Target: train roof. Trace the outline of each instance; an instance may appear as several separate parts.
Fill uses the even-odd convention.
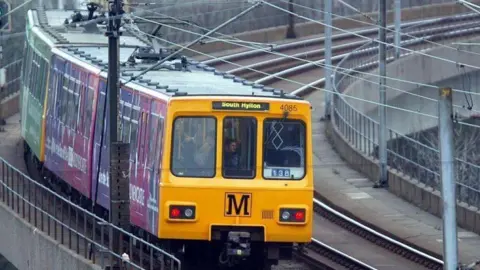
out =
[[[254,83],[224,72],[217,71],[213,68],[197,61],[184,58],[165,62],[160,67],[150,71],[138,78],[131,81],[131,87],[136,90],[149,89],[157,93],[168,97],[183,96],[242,96],[276,98],[302,99],[296,96],[285,93],[281,90]],[[100,25],[99,31],[89,32],[82,27],[66,27],[65,19],[70,18],[74,12],[66,10],[32,10],[28,13],[30,19],[34,21],[44,34],[49,36],[57,52],[82,66],[86,63],[91,66],[105,72],[108,70],[108,39]],[[128,81],[143,71],[155,64],[158,60],[147,59],[133,56],[137,52],[139,47],[151,51],[152,47],[148,40],[143,40],[137,36],[131,36],[121,35],[120,40],[120,59],[121,79]],[[87,16],[88,11],[81,11],[82,15]]]
[[[90,46],[94,45],[101,46],[108,46],[108,40],[105,35],[106,29],[105,25],[97,24],[91,24],[92,28],[86,28],[79,25],[86,23],[84,22],[72,22],[72,16],[76,12],[80,14],[84,17],[88,17],[88,11],[76,10],[53,10],[35,9],[28,11],[27,16],[31,23],[31,27],[38,27],[39,31],[43,33],[48,40],[56,46]],[[135,36],[124,33],[121,40],[121,46],[134,47],[148,47],[149,45],[147,41]],[[96,17],[101,14],[95,13]],[[66,24],[66,19],[69,23]]]

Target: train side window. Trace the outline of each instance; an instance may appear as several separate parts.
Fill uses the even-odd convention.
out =
[[[268,179],[297,180],[303,179],[306,173],[306,128],[304,122],[300,120],[288,119],[265,119],[264,123],[263,150],[263,178]]]
[[[65,125],[72,129],[73,129],[73,119],[75,118],[74,113],[74,93],[73,93],[75,86],[75,71],[72,66],[68,75],[70,78],[69,77],[69,82],[66,87],[67,97],[67,105],[66,110],[67,112]]]
[[[158,121],[159,117],[152,112],[149,115],[150,120],[148,121],[150,122],[149,129],[148,133],[151,134],[150,139],[150,143],[148,151],[147,164],[147,168],[152,169],[153,168],[155,152],[156,152],[157,143],[157,139],[158,133],[157,135]],[[153,112],[153,106],[151,106],[152,110]]]
[[[88,74],[88,85],[86,85],[85,106],[85,119],[86,117],[85,123],[84,130],[84,134],[88,139],[90,136],[90,127],[93,117],[93,107],[94,91],[93,87],[95,79],[93,75]]]
[[[138,152],[137,143],[138,145],[139,129],[139,121],[138,123],[139,117],[139,113],[138,108],[132,108],[131,112],[131,116],[130,120],[131,124],[130,145],[130,156],[132,160],[130,160],[134,163],[138,162],[137,161],[138,155],[137,157]]]
[[[130,120],[131,114],[131,104],[127,102],[125,102],[122,109],[122,141],[127,142],[131,141],[130,140],[131,126],[131,118]]]
[[[150,169],[158,168],[160,160],[159,159],[162,147],[163,131],[163,118],[157,115],[153,114],[151,114],[151,119],[152,123],[151,130],[150,129],[151,134],[155,134],[151,141],[154,145],[150,145],[149,159],[149,165],[148,165]]]
[[[62,103],[61,108],[62,106],[61,113],[61,120],[60,120],[64,125],[68,126],[67,119],[68,105],[69,95],[68,86],[69,88],[70,76],[69,77],[70,69],[70,64],[66,63],[64,72],[64,76],[63,83],[61,91],[62,92],[61,101]]]
[[[99,83],[98,90],[98,97],[96,113],[95,122],[95,141],[96,141],[100,142],[102,133],[105,131],[106,124],[106,120],[104,117],[104,109],[106,96],[105,94],[106,88],[106,84],[103,80]],[[103,145],[105,149],[106,147],[106,139],[104,136],[104,141]],[[107,135],[109,134],[105,134],[103,135]]]
[[[38,63],[37,54],[34,49],[32,53],[32,70],[30,76],[31,76],[29,88],[31,93],[35,99],[36,97],[37,82],[36,79],[38,71]]]
[[[84,83],[87,78],[84,72],[80,72],[79,79],[80,77],[80,83],[78,84],[78,88],[77,93],[78,91],[77,110],[77,129],[80,134],[84,135],[84,126],[86,118],[85,115],[85,99],[87,94],[85,85]]]
[[[24,44],[25,57],[23,62],[22,63],[22,81],[25,82],[25,81],[28,77],[27,76],[28,67],[30,64],[31,63],[26,64],[28,63],[24,60],[28,59],[28,58],[30,51],[30,47],[28,43],[28,40],[26,40]]]
[[[256,172],[256,154],[257,120],[252,117],[224,117],[223,143],[223,159],[222,172],[224,178],[247,179],[254,179]]]
[[[48,64],[47,60],[46,60],[42,58],[43,67],[42,70],[42,78],[41,91],[40,100],[42,103],[42,105],[45,98],[48,80],[49,73]]]
[[[215,176],[216,150],[216,119],[213,117],[178,117],[174,120],[173,127],[173,136],[171,162],[171,171],[176,177],[186,177],[211,178]]]
[[[33,49],[28,43],[29,51],[27,52],[27,56],[23,63],[26,65],[24,85],[30,93],[31,90],[30,85],[32,78],[31,79],[32,65],[33,67],[32,63]]]

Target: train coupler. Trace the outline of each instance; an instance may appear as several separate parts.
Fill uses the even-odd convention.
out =
[[[250,239],[251,241],[250,233],[248,232],[229,232],[228,235],[228,240],[226,244],[227,256],[232,256],[245,257],[250,256],[251,250],[251,246]]]

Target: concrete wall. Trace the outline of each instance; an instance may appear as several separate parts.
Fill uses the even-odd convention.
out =
[[[44,233],[36,229],[21,218],[2,203],[0,203],[0,253],[6,258],[19,270],[85,270],[89,269],[96,270],[102,270],[100,267],[85,259],[81,256],[74,253],[50,238]]]
[[[436,4],[420,6],[414,6],[413,3],[408,4],[406,1],[402,1],[402,20],[406,21],[411,20],[419,20],[424,18],[448,16],[471,11],[460,5],[451,2]],[[234,36],[240,39],[250,41],[270,44],[285,41],[286,28],[286,22],[273,27],[237,34]],[[345,29],[349,29],[360,28],[368,26],[364,22],[368,21],[362,15],[352,14],[345,18],[333,16],[333,25],[338,28]],[[324,27],[320,24],[316,22],[298,22],[295,27],[295,31],[298,37],[304,37],[314,35],[323,35],[324,31]],[[224,50],[239,48],[241,47],[223,42],[218,41],[209,43],[205,45],[196,45],[191,48],[206,53],[212,53]],[[390,10],[387,15],[388,24],[393,23],[393,12]],[[367,14],[372,17],[376,16],[376,12],[371,12]],[[314,18],[315,14],[309,14],[308,18]],[[317,16],[324,15],[320,12],[316,12]],[[480,0],[474,0],[473,2],[480,4]],[[333,34],[341,32],[334,29]],[[193,55],[192,53],[185,51],[187,55]],[[354,7],[361,3],[356,2]],[[362,3],[367,3],[370,1],[365,1]],[[337,0],[333,3],[339,3]],[[435,2],[443,2],[441,1],[432,1]],[[346,9],[344,12],[349,13]],[[415,7],[409,8],[411,6]]]
[[[440,85],[454,83],[452,79],[458,79],[459,74],[472,72],[471,68],[460,69],[454,62],[450,64],[427,56],[413,55],[388,65],[386,74],[390,77],[423,83]],[[389,168],[388,177],[389,191],[409,202],[437,216],[442,217],[442,205],[440,192],[424,185],[418,181],[396,170]],[[378,167],[378,161],[371,158],[356,150],[352,144],[343,136],[335,126],[329,123],[325,131],[328,138],[339,154],[344,159],[355,169],[364,174],[370,179],[377,179],[379,174]],[[429,117],[420,118],[413,113],[408,113],[408,118],[397,111],[388,122],[389,127],[393,126],[400,131],[409,132],[421,130],[436,125],[436,120]],[[459,202],[457,206],[457,221],[459,226],[476,233],[480,233],[480,212],[478,208]],[[460,63],[478,66],[479,56],[446,48],[437,48],[427,53],[432,55],[454,60]],[[357,81],[346,90],[349,95],[371,100],[378,100],[378,85],[363,81]],[[393,105],[403,107],[416,106],[421,112],[434,114],[433,108],[424,108],[424,103],[419,102],[420,97],[414,97],[406,104],[397,103]],[[361,111],[368,112],[373,116],[375,110],[374,105],[351,99],[348,101]],[[395,88],[413,92],[419,85],[398,82],[389,80],[387,84]],[[401,97],[402,92],[387,90],[390,105]],[[457,46],[462,50],[469,51],[475,53],[480,53],[480,46]],[[420,88],[425,91],[429,90],[434,92],[423,93],[414,91],[418,94],[435,98],[438,90],[426,88]],[[465,99],[464,95],[454,95],[456,104],[462,104]],[[457,109],[458,112],[468,116],[471,112],[461,109]],[[475,104],[479,104],[480,100],[477,96],[473,95]],[[415,125],[406,125],[407,118],[409,122],[415,121]],[[475,77],[469,84],[473,85],[478,82]],[[478,75],[478,71],[471,74],[470,78]],[[377,77],[370,77],[369,80],[378,81]],[[471,40],[471,42],[478,42],[478,40]],[[478,90],[478,85],[474,88]],[[479,109],[477,105],[474,109]]]
[[[415,205],[424,210],[441,218],[443,213],[441,195],[439,191],[426,186],[418,181],[417,179],[413,179],[399,171],[389,168],[388,173],[388,177],[389,191],[401,198]],[[334,147],[340,156],[354,169],[362,173],[370,179],[377,179],[379,174],[378,167],[378,161],[364,155],[357,151],[336,128],[329,122],[325,130],[328,140]],[[457,205],[457,224],[464,229],[480,234],[480,212],[478,208],[470,206],[464,203],[459,202]]]
[[[479,66],[480,52],[480,46],[451,45],[463,51],[458,51],[450,48],[438,47],[427,52],[427,54],[453,61],[453,63],[447,62],[424,55],[415,54],[396,61],[387,66],[387,77],[418,83],[415,84],[387,79],[387,99],[389,104],[426,114],[437,115],[436,109],[431,102],[420,97],[411,96],[411,98],[403,99],[405,103],[399,102],[400,96],[406,93],[412,93],[429,98],[438,99],[436,88],[422,87],[421,84],[455,87],[450,79],[470,73],[473,69],[468,67],[462,68],[456,64],[461,63],[466,65]],[[399,110],[389,109],[389,116],[388,127],[398,132],[406,134],[432,127],[436,125],[436,119],[431,117],[409,112],[403,112]],[[366,76],[364,80],[359,80],[350,85],[345,91],[347,95],[367,100],[378,101],[378,76]],[[346,98],[349,103],[358,110],[375,118],[377,113],[377,105],[353,99]],[[458,92],[454,97],[456,105],[465,105],[465,97]],[[460,108],[456,108],[459,114],[469,116],[471,112]],[[478,38],[463,40],[463,42],[471,42],[475,43],[480,41]],[[409,124],[393,120],[406,119],[408,113]],[[480,100],[477,95],[473,95],[475,104],[479,104]],[[471,84],[477,82],[474,76],[470,76]],[[371,74],[378,74],[378,70],[373,70]],[[456,85],[461,87],[461,83]]]
[[[149,6],[138,6],[138,11],[147,9],[153,12],[148,12],[152,15],[156,14],[154,12],[170,16],[191,21],[203,27],[211,29],[239,13],[252,4],[245,1],[240,1],[236,0],[230,1],[206,0],[188,1],[182,3],[177,0],[165,0]],[[285,12],[265,4],[264,4],[225,28],[220,32],[226,34],[237,34],[242,32],[287,25],[289,14]],[[324,2],[316,0],[295,0],[294,3],[306,7],[294,6],[294,12],[303,16],[316,20],[322,20],[323,16]],[[162,27],[161,34],[170,41],[179,42],[184,42],[188,40],[193,40],[196,36],[171,29],[167,27]],[[369,13],[378,11],[378,0],[366,0],[362,1],[354,0],[346,0],[346,2],[363,12]],[[425,6],[442,3],[452,3],[452,0],[409,0],[407,1],[402,1],[402,8],[408,8],[418,6]],[[358,14],[338,1],[334,1],[333,11],[333,15],[350,16]],[[268,0],[268,2],[284,9],[288,9],[288,1],[284,0]],[[131,3],[136,3],[153,2],[148,0],[130,0]],[[187,30],[198,32],[199,28],[191,27],[186,27]],[[294,18],[298,24],[306,21],[301,18]],[[388,1],[388,8],[392,8],[394,1]]]
[[[402,94],[388,100],[387,115],[387,123],[388,127],[403,134],[407,134],[437,126],[438,122],[437,119],[425,115],[438,115],[438,89],[431,87],[421,87]],[[454,108],[458,115],[464,117],[468,117],[474,114],[480,114],[480,71],[474,71],[472,72],[451,74],[456,76],[442,81],[429,83],[437,87],[451,87],[459,90],[468,91],[472,94],[467,94],[456,91],[453,95]],[[378,120],[378,106],[365,113],[372,119]],[[472,110],[463,109],[473,104]],[[392,108],[397,107],[410,111],[403,111]],[[411,113],[411,111],[417,112],[422,114]],[[409,119],[408,123],[404,119]]]

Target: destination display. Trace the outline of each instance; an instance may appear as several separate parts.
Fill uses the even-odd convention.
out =
[[[269,108],[270,103],[250,102],[245,102],[219,101],[215,101],[213,102],[212,103],[212,109],[215,110],[234,110],[255,111],[268,111],[270,107]]]

